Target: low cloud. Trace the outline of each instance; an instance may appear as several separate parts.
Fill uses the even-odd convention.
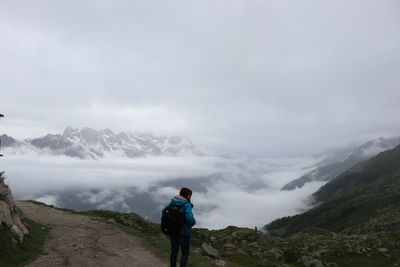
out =
[[[55,156],[40,154],[32,150],[15,153],[12,149],[7,149],[7,155],[2,161],[7,176],[6,180],[10,185],[16,199],[34,199],[59,206],[81,210],[97,208],[128,212],[132,211],[155,221],[159,219],[161,210],[178,191],[180,187],[189,186],[194,192],[192,200],[195,206],[194,210],[198,223],[198,227],[221,228],[231,225],[254,227],[260,227],[272,220],[283,216],[292,215],[308,208],[306,199],[322,184],[311,184],[301,189],[293,191],[280,191],[281,186],[311,170],[319,160],[311,157],[284,159],[251,159],[241,158],[229,159],[217,157],[152,157],[136,158],[108,157],[98,160],[83,160],[62,156]]]

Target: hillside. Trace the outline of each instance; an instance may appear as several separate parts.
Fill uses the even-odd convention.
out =
[[[383,152],[367,161],[358,164],[352,168],[324,186],[314,194],[315,199],[322,204],[302,214],[294,216],[279,219],[271,223],[266,227],[271,233],[286,236],[296,233],[308,227],[317,227],[340,233],[368,233],[400,231],[400,146],[395,147],[397,148]]]
[[[382,266],[390,266],[400,261],[400,251],[399,232],[389,236],[378,234],[349,235],[333,233],[325,230],[317,229],[308,229],[287,238],[279,238],[268,235],[256,229],[242,228],[231,226],[220,230],[194,229],[191,244],[190,266],[195,267],[228,266],[232,267],[265,266],[320,266],[361,266],[365,267]],[[134,213],[122,213],[103,210],[97,210],[82,212],[60,209],[37,202],[20,202],[18,204],[28,216],[46,225],[51,225],[50,232],[50,237],[44,246],[44,253],[34,262],[27,266],[39,266],[57,263],[62,266],[118,266],[133,266],[137,266],[156,267],[163,266],[168,262],[169,248],[169,240],[161,233],[159,224],[149,222]]]
[[[315,181],[330,181],[332,180],[349,169],[353,166],[374,156],[383,151],[391,149],[400,144],[400,138],[380,138],[372,140],[360,146],[352,148],[340,149],[337,151],[331,153],[319,163],[317,168],[305,174],[299,178],[294,180],[283,186],[281,190],[294,190],[302,187],[307,183]]]

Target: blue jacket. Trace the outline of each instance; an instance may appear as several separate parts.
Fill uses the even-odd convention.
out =
[[[187,200],[179,196],[175,196],[177,197],[174,197],[166,208],[172,206],[181,206],[181,208],[184,213],[184,223],[182,228],[180,232],[181,235],[187,236],[191,236],[192,232],[192,226],[194,226],[196,222],[192,212],[192,209],[193,205]]]

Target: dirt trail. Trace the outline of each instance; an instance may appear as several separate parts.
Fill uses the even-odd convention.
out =
[[[116,226],[103,223],[92,220],[86,216],[73,214],[43,206],[37,205],[27,202],[18,202],[17,205],[27,217],[39,223],[51,226],[50,237],[47,241],[44,248],[44,254],[27,266],[83,266],[87,267],[102,266],[116,266],[120,267],[131,266],[156,267],[169,266],[161,261],[143,247],[143,241],[136,237],[129,235],[121,230]]]

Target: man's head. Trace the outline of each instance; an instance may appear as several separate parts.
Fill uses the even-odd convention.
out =
[[[185,198],[190,201],[192,194],[192,190],[191,190],[188,188],[184,187],[180,190],[179,195]]]

